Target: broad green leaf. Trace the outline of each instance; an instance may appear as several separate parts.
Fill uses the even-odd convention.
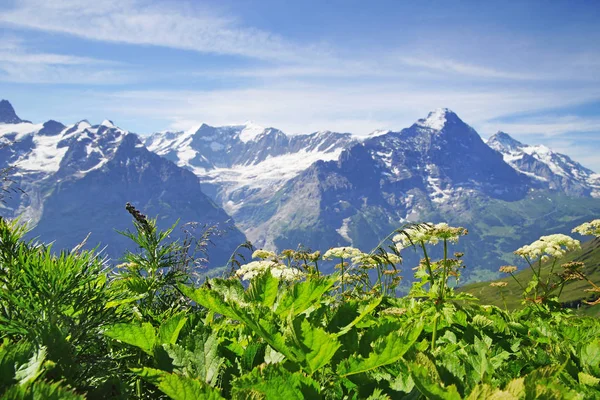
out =
[[[16,385],[11,387],[3,394],[2,399],[13,400],[85,400],[84,396],[75,393],[69,389],[62,386],[60,382],[50,383],[39,381],[24,385]]]
[[[132,323],[121,323],[110,326],[104,333],[107,336],[113,339],[138,347],[148,354],[152,356],[154,347],[157,338],[155,328],[149,323],[144,323],[140,325]]]
[[[585,385],[592,386],[596,386],[600,383],[600,379],[598,378],[583,372],[578,372],[578,380],[580,384]]]
[[[391,400],[391,398],[385,394],[383,393],[381,389],[378,388],[373,391],[373,393],[366,399],[369,400]]]
[[[361,304],[358,308],[358,315],[348,324],[339,330],[336,334],[334,335],[338,337],[345,334],[364,318],[374,310],[382,301],[382,297],[378,297],[371,299],[367,304]]]
[[[123,299],[115,300],[107,302],[105,306],[106,309],[114,308],[123,305],[131,303],[141,299],[147,296],[147,293],[143,293],[138,295]]]
[[[305,359],[311,374],[323,366],[327,365],[338,349],[341,345],[334,335],[330,334],[323,329],[318,327],[314,327],[303,317],[300,326],[300,333],[296,335],[305,348]]]
[[[580,353],[580,357],[582,365],[588,368],[590,373],[591,372],[596,375],[600,375],[600,340],[595,340],[595,341],[588,343],[582,347]]]
[[[525,397],[525,378],[518,378],[511,381],[506,385],[505,390],[515,397],[520,399]]]
[[[338,365],[337,372],[342,376],[346,376],[365,372],[400,360],[405,353],[411,348],[418,338],[422,331],[424,325],[421,320],[409,329],[392,332],[378,340],[374,342],[373,350],[366,359],[360,355],[354,355],[343,361]]]
[[[18,368],[15,373],[15,378],[20,385],[25,385],[29,383],[34,381],[38,376],[42,374],[43,370],[43,365],[47,355],[47,351],[45,347],[40,347],[30,359],[27,363]]]
[[[16,383],[15,374],[17,368],[21,365],[27,364],[31,357],[31,355],[34,349],[33,345],[29,343],[22,343],[14,344],[5,342],[0,348],[0,394],[4,388]]]
[[[481,384],[483,385],[478,385],[473,389],[469,395],[465,400],[518,400],[519,398],[507,391],[503,391],[499,389],[491,387],[492,386],[485,384]]]
[[[428,400],[460,400],[461,398],[456,386],[452,385],[445,387],[441,384],[439,376],[436,371],[432,371],[431,367],[415,362],[410,362],[409,364],[411,373],[416,387]]]
[[[155,385],[160,390],[174,400],[189,400],[193,399],[206,400],[216,400],[223,399],[218,390],[211,387],[201,381],[170,373],[164,371],[151,368],[144,368],[140,369],[133,369],[132,371],[147,381]]]
[[[232,399],[238,399],[295,400],[319,398],[318,387],[317,383],[310,378],[303,375],[299,372],[292,373],[283,368],[278,365],[269,365],[264,368],[257,367],[249,373],[242,376],[234,381],[232,386]]]
[[[212,386],[216,385],[221,368],[226,360],[218,355],[218,338],[216,333],[210,334],[207,332],[196,332],[193,336],[187,337],[184,344],[185,348],[177,344],[164,344],[163,347],[167,353],[173,360],[173,366],[177,368],[187,377],[200,379]]]
[[[399,371],[397,377],[390,381],[390,388],[394,390],[409,393],[413,390],[414,386],[414,382],[411,375],[407,364],[403,363],[399,363],[398,367]]]
[[[183,284],[179,284],[178,287],[183,294],[195,302],[216,313],[218,313],[230,318],[238,319],[237,315],[233,310],[231,306],[227,303],[222,295],[210,289],[202,287],[195,289]]]
[[[240,305],[245,303],[245,295],[244,288],[241,282],[237,279],[226,279],[214,278],[209,281],[210,289],[211,290],[221,295],[226,302],[230,302],[235,303]]]
[[[184,326],[187,321],[187,318],[184,313],[178,313],[167,320],[161,323],[159,330],[159,343],[163,344],[167,343],[176,344],[179,334],[181,330]]]
[[[273,349],[271,346],[267,346],[265,350],[265,355],[264,359],[265,363],[270,364],[276,364],[282,362],[285,358],[286,357],[282,354]]]
[[[291,312],[294,317],[318,303],[321,298],[335,283],[335,276],[311,278],[305,281],[293,284],[285,293],[277,306],[276,313],[281,316],[286,315]]]
[[[272,276],[271,272],[268,269],[266,272],[259,275],[252,280],[246,293],[246,299],[251,302],[256,302],[271,309],[276,299],[278,294],[279,283],[280,281]]]

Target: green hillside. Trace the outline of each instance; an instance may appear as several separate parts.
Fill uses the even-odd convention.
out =
[[[482,282],[469,284],[459,289],[459,291],[468,292],[479,298],[482,304],[492,304],[502,307],[506,306],[510,309],[516,309],[521,307],[522,297],[522,290],[512,277],[507,276],[495,282],[505,282],[509,285],[502,287],[492,287],[489,282]],[[600,237],[581,244],[582,248],[566,255],[560,264],[575,261],[586,263],[583,272],[592,282],[600,283]],[[589,300],[594,298],[593,294],[584,290],[591,287],[585,280],[574,280],[567,283],[564,288],[559,300],[568,307],[579,308],[589,315],[600,315],[600,305],[592,307],[585,305],[582,300]],[[514,275],[525,286],[533,276],[532,270],[524,262],[518,265],[520,271]],[[542,267],[542,277],[547,277],[552,265],[548,264]],[[560,266],[556,266],[554,272],[560,272]]]

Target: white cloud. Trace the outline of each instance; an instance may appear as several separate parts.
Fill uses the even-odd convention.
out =
[[[0,13],[0,22],[12,26],[63,33],[100,41],[162,46],[210,53],[239,55],[262,59],[289,60],[300,60],[305,58],[309,49],[300,47],[287,42],[277,35],[256,29],[243,27],[231,18],[226,18],[211,11],[180,2],[171,2],[164,4],[150,4],[135,0],[97,0],[93,2],[83,2],[75,0],[24,0],[17,3],[13,9]],[[314,47],[310,52],[315,53]]]
[[[346,85],[342,81],[336,85],[330,83],[322,84],[288,83],[265,85],[259,88],[231,89],[204,91],[121,91],[104,98],[101,106],[116,112],[155,118],[159,117],[176,122],[178,127],[182,127],[180,121],[204,122],[214,125],[238,123],[251,119],[265,125],[275,126],[290,133],[296,133],[326,129],[351,132],[363,135],[380,128],[398,130],[404,128],[437,107],[449,107],[468,123],[485,133],[489,128],[487,121],[514,113],[539,111],[551,107],[562,107],[596,99],[600,94],[593,89],[520,91],[500,89],[486,90],[461,90],[454,87],[428,87],[416,88],[411,85],[395,83]],[[504,129],[500,123],[496,129]]]
[[[493,128],[517,135],[532,135],[550,137],[559,136],[571,133],[579,133],[600,132],[600,118],[596,117],[590,117],[584,118],[579,116],[572,115],[568,116],[549,116],[530,118],[523,118],[513,122],[502,122],[484,123],[483,128],[487,133]]]
[[[454,60],[437,58],[427,56],[425,57],[408,57],[402,56],[397,59],[403,64],[413,67],[425,68],[431,70],[447,72],[464,75],[470,77],[493,78],[517,80],[536,80],[542,77],[539,75],[527,74],[504,71],[483,66],[459,62]]]

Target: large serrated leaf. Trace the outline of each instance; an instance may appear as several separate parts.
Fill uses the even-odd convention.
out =
[[[461,400],[461,397],[457,390],[456,386],[452,385],[445,387],[441,385],[437,371],[432,371],[431,368],[436,368],[433,366],[428,366],[418,362],[410,362],[409,365],[412,377],[416,387],[428,400]],[[425,356],[420,358],[425,360]]]
[[[349,323],[345,326],[340,329],[334,336],[340,336],[345,334],[364,318],[374,310],[382,301],[382,297],[377,297],[372,299],[368,303],[359,305],[358,308],[358,315]]]
[[[132,323],[121,323],[110,326],[104,333],[107,336],[113,339],[138,347],[148,354],[153,355],[153,349],[157,339],[155,328],[149,323],[144,323],[140,325]]]
[[[2,399],[13,400],[85,400],[84,396],[75,393],[69,389],[62,386],[60,382],[50,383],[39,381],[24,385],[16,385],[11,387],[3,394]]]
[[[180,284],[177,286],[183,294],[195,302],[216,313],[232,318],[237,319],[237,315],[226,301],[222,295],[207,288],[199,288],[195,289],[186,285]]]
[[[34,381],[43,371],[42,367],[47,355],[47,349],[41,346],[29,360],[27,363],[21,366],[16,370],[15,374],[15,378],[21,386],[26,384]]]
[[[133,369],[134,372],[145,380],[155,385],[160,390],[174,400],[188,400],[192,399],[213,400],[219,400],[223,398],[217,390],[200,381],[182,376],[151,368],[144,368],[140,369]]]
[[[166,344],[162,346],[173,361],[173,366],[180,370],[187,377],[199,379],[214,387],[217,384],[219,373],[226,359],[219,356],[218,349],[218,338],[216,334],[212,334],[204,333],[198,333],[185,339],[185,348],[180,345],[174,344]]]
[[[374,369],[400,360],[405,353],[410,349],[418,338],[422,331],[424,326],[423,322],[419,321],[409,329],[392,332],[374,342],[373,350],[366,358],[360,355],[354,355],[343,361],[339,365],[337,371],[341,376],[346,376],[369,371]]]
[[[246,299],[250,302],[255,302],[267,307],[271,308],[276,300],[280,281],[272,276],[271,272],[268,269],[266,272],[261,274],[254,278],[252,280],[246,293]]]
[[[303,318],[300,324],[300,332],[296,334],[303,346],[306,347],[305,354],[305,360],[308,367],[308,371],[312,374],[317,370],[328,364],[335,353],[341,345],[338,341],[335,336],[318,327],[313,327],[307,320]]]
[[[331,276],[329,277],[311,278],[303,282],[293,284],[280,300],[275,313],[281,316],[284,316],[291,312],[294,317],[305,311],[310,307],[318,304],[321,297],[335,284],[335,277]]]
[[[295,400],[319,398],[318,387],[317,383],[310,378],[303,375],[299,372],[292,373],[279,366],[270,364],[264,368],[256,368],[249,373],[240,377],[233,382],[232,393],[232,399],[254,399],[277,400],[283,399],[288,400]]]
[[[159,332],[159,342],[162,344],[168,343],[175,344],[177,341],[179,334],[181,330],[184,326],[187,321],[187,318],[184,313],[180,313],[171,317],[160,325]]]

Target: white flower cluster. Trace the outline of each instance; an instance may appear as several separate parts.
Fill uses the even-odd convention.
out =
[[[273,277],[284,280],[289,281],[297,280],[303,278],[303,273],[296,269],[288,267],[280,263],[269,261],[254,261],[240,267],[235,274],[243,280],[249,280],[268,270],[270,271]]]
[[[360,250],[353,247],[338,247],[336,248],[332,248],[327,251],[323,256],[324,259],[341,259],[339,258],[347,259],[351,259],[362,256],[364,254]]]
[[[392,239],[396,244],[396,247],[399,251],[415,244],[436,244],[441,240],[446,240],[453,243],[457,242],[460,236],[463,236],[467,234],[466,228],[458,227],[451,227],[446,223],[440,223],[436,224],[429,224],[422,226],[417,226],[405,229],[405,233],[395,235]]]
[[[274,260],[278,257],[277,256],[274,252],[261,249],[257,249],[259,250],[254,251],[252,255],[253,258],[259,258],[264,260],[269,259]]]
[[[574,233],[578,233],[584,236],[594,235],[592,236],[600,237],[600,218],[592,221],[584,223],[578,226],[571,231]]]
[[[552,235],[544,236],[529,245],[526,245],[513,252],[517,255],[531,260],[535,260],[541,257],[543,262],[550,257],[560,258],[568,251],[574,250],[580,248],[580,242],[564,234],[554,234]]]
[[[352,258],[352,263],[357,265],[370,266],[374,267],[382,263],[388,263],[381,261],[386,260],[391,264],[395,265],[401,263],[402,258],[393,253],[388,252],[385,257],[378,255],[374,256],[366,253],[362,253]]]

